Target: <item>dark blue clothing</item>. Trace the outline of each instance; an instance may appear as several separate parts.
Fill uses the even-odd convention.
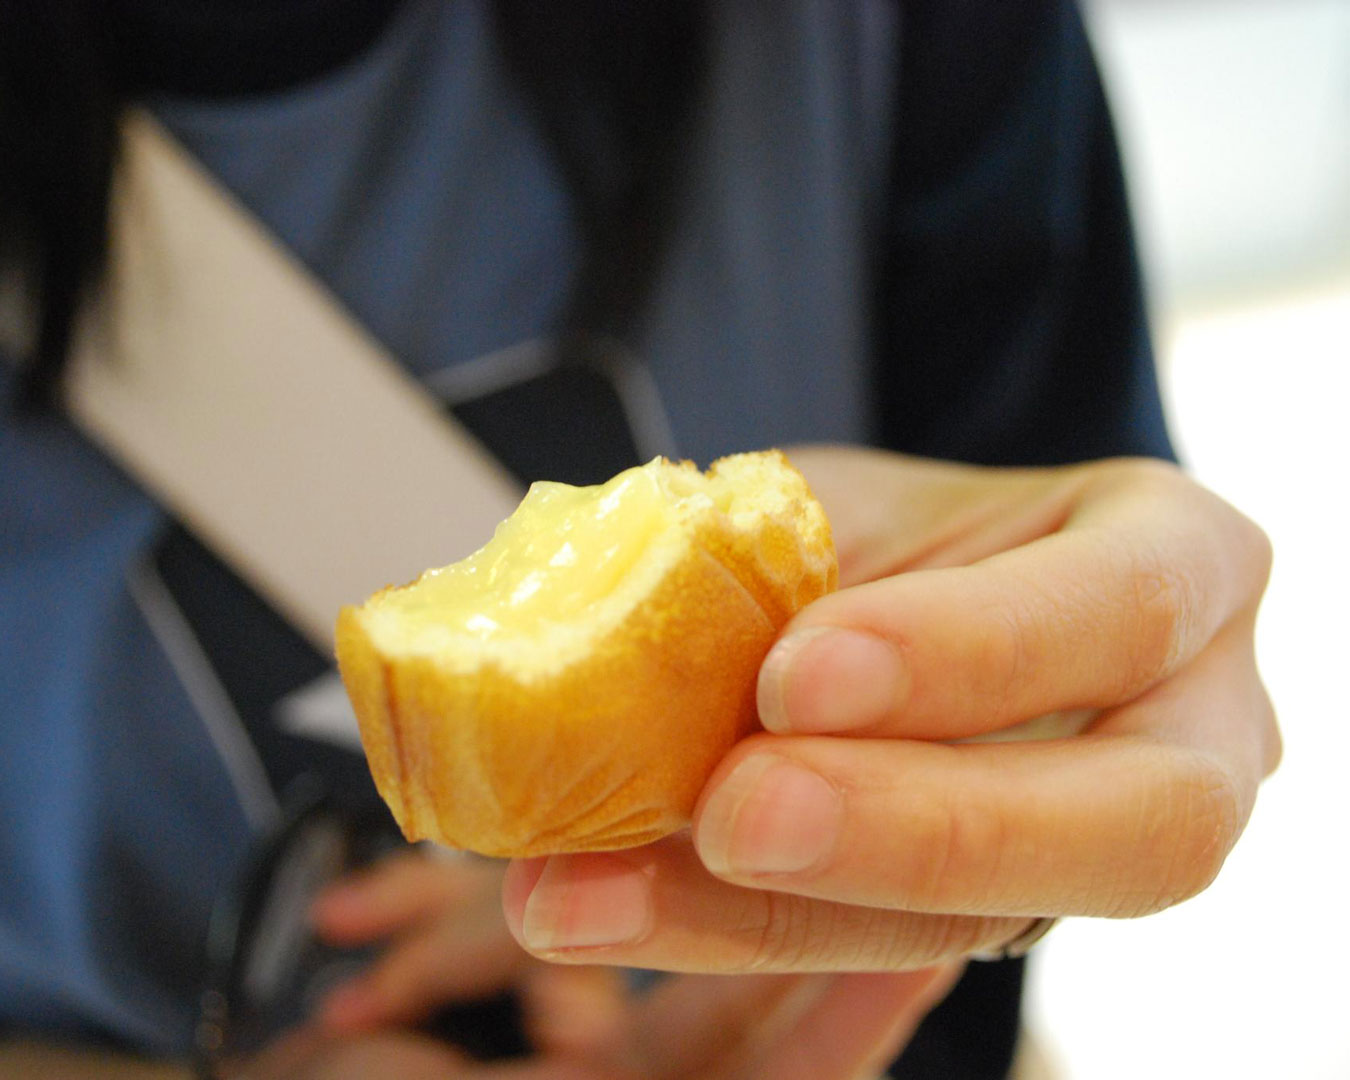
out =
[[[978,0],[905,3],[894,186],[880,278],[880,441],[889,446],[925,455],[998,465],[1037,465],[1121,455],[1172,456],[1156,385],[1144,300],[1113,131],[1097,72],[1075,6],[1065,0],[993,5]]]
[[[1155,384],[1142,296],[1109,118],[1079,18],[1071,4],[793,0],[774,9],[744,1],[713,6],[707,100],[676,207],[680,220],[627,353],[583,378],[540,369],[577,259],[568,195],[497,58],[483,4],[409,0],[385,20],[366,13],[374,40],[334,52],[323,71],[247,71],[249,96],[222,95],[229,72],[190,64],[151,101],[171,130],[406,363],[527,480],[545,469],[595,478],[654,447],[695,457],[804,440],[865,441],[924,455],[995,464],[1041,464],[1120,454],[1170,455]],[[0,732],[0,938],[0,1024],[177,1054],[190,1038],[207,912],[248,847],[257,813],[222,747],[222,726],[247,729],[273,790],[316,760],[342,770],[333,753],[277,731],[277,704],[322,675],[328,664],[60,420],[11,417],[0,413],[0,680],[6,711]],[[1002,1076],[1015,1038],[1020,965],[981,965],[924,1026],[904,1060],[910,1076]],[[586,460],[562,459],[577,430],[594,434]]]

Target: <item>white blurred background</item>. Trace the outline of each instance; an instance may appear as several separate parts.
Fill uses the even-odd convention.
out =
[[[1067,1080],[1172,1080],[1182,1078],[1345,1080],[1350,1077],[1350,956],[1343,905],[1350,901],[1350,704],[1340,682],[1350,669],[1350,264],[1350,0],[1087,0],[1088,15],[1119,122],[1153,296],[1165,390],[1183,458],[1197,476],[1265,526],[1275,544],[1276,565],[1259,632],[1260,660],[1286,735],[1285,763],[1263,789],[1250,827],[1215,886],[1195,900],[1141,923],[1074,920],[1058,928],[1035,955],[1028,1017]]]

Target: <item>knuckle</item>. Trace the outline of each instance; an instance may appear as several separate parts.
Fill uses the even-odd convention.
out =
[[[1261,738],[1261,778],[1267,777],[1274,773],[1281,763],[1284,751],[1283,740],[1275,707],[1263,687],[1258,687],[1257,695],[1258,722],[1260,726]]]
[[[951,960],[977,950],[990,936],[989,925],[1002,920],[958,915],[886,911],[870,912],[869,925],[861,939],[863,943],[846,966],[855,970],[909,970]]]
[[[1123,673],[1128,684],[1120,688],[1120,696],[1125,697],[1146,688],[1173,671],[1189,650],[1194,630],[1193,624],[1196,607],[1196,585],[1185,573],[1158,560],[1145,558],[1135,568],[1131,576],[1133,587],[1129,595],[1135,623],[1129,638],[1132,644],[1129,657]]]
[[[1105,476],[1145,497],[1159,502],[1166,501],[1192,514],[1200,513],[1208,524],[1208,536],[1220,538],[1225,551],[1214,551],[1220,562],[1211,564],[1211,570],[1220,563],[1230,570],[1236,570],[1241,580],[1250,586],[1258,598],[1264,588],[1273,566],[1273,549],[1268,536],[1260,526],[1223,498],[1199,484],[1177,464],[1151,459],[1121,459],[1107,464]],[[1236,555],[1237,566],[1233,567],[1224,555]]]
[[[933,815],[936,820],[925,822],[915,822],[904,857],[904,871],[900,885],[901,898],[909,906],[918,911],[932,911],[938,909],[946,893],[946,884],[949,878],[948,869],[951,864],[955,829],[954,823],[945,815]]]
[[[973,712],[998,720],[1018,717],[1018,700],[1028,678],[1035,667],[1035,659],[1030,653],[1028,627],[1033,617],[1013,595],[1005,596],[987,612],[987,617],[972,620],[966,645],[970,655],[967,670],[978,675],[968,685],[967,692],[974,698],[970,703]]]
[[[860,909],[861,923],[854,947],[845,959],[847,968],[858,970],[894,970],[906,968],[925,961],[927,956],[922,935],[917,938],[913,931],[914,916],[881,909]]]
[[[765,893],[764,921],[749,960],[739,969],[746,973],[825,971],[897,971],[921,967],[966,954],[987,937],[989,919],[947,914],[930,914],[827,902],[781,893]]]
[[[1242,590],[1234,608],[1254,608],[1266,588],[1274,564],[1274,551],[1270,538],[1263,528],[1231,504],[1212,492],[1204,491],[1211,508],[1209,535],[1214,538],[1213,547],[1216,557],[1212,564],[1212,569],[1223,574],[1228,584]]]
[[[753,973],[801,969],[809,960],[812,947],[829,938],[828,927],[823,927],[819,915],[822,905],[806,897],[790,893],[768,891],[761,894],[763,905],[755,941],[744,967],[746,972]]]
[[[1190,837],[1188,866],[1180,873],[1183,898],[1196,895],[1210,884],[1217,876],[1240,833],[1245,817],[1235,784],[1225,772],[1212,765],[1203,768],[1187,786],[1183,816],[1183,829]]]
[[[1257,599],[1263,593],[1268,582],[1273,568],[1274,558],[1273,545],[1267,533],[1256,522],[1236,511],[1232,511],[1237,520],[1236,528],[1241,546],[1251,571]]]
[[[969,905],[971,896],[982,896],[998,877],[998,868],[1008,845],[1008,831],[1002,817],[954,790],[945,801],[931,803],[911,819],[905,850],[900,891],[905,906],[916,911],[956,913]]]
[[[1196,754],[1177,771],[1155,812],[1156,819],[1146,838],[1150,843],[1170,843],[1171,858],[1147,907],[1148,911],[1158,911],[1195,896],[1209,886],[1216,878],[1242,830],[1248,811],[1238,785],[1227,771],[1202,755]]]

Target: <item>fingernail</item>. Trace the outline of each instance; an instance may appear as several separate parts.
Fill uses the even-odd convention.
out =
[[[843,810],[840,793],[818,774],[776,754],[755,754],[742,761],[709,797],[699,816],[695,839],[701,859],[712,873],[737,876],[802,872],[823,862],[834,849],[842,822]]]
[[[908,692],[908,673],[896,646],[878,636],[861,631],[831,627],[813,627],[792,633],[778,642],[765,658],[758,684],[758,708],[763,726],[777,733],[830,733],[864,728],[882,721],[900,708]]]
[[[611,946],[635,943],[647,934],[652,922],[650,882],[644,873],[617,856],[592,854],[579,856],[557,856],[550,858],[524,905],[521,933],[527,947],[540,951]]]

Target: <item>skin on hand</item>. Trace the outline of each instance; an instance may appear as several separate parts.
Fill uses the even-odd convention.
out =
[[[373,967],[334,989],[322,1002],[317,1020],[330,1031],[344,1034],[378,1027],[419,1023],[445,1003],[485,997],[519,981],[528,966],[538,966],[504,933],[500,909],[502,864],[468,858],[442,857],[414,849],[387,857],[368,871],[351,876],[321,894],[310,913],[317,934],[332,945],[356,947],[381,942],[385,950]]]
[[[959,965],[895,974],[764,976],[679,976],[630,1004],[622,1025],[607,1038],[561,1051],[545,1046],[529,1058],[490,1064],[474,1062],[426,1036],[392,1028],[343,1036],[311,1028],[293,1032],[247,1064],[224,1075],[256,1080],[368,1080],[372,1077],[396,1077],[400,1080],[755,1080],[768,1075],[780,1080],[851,1080],[875,1074],[898,1053],[927,1012],[945,996],[959,975]]]
[[[899,974],[752,976],[737,979],[685,975],[666,980],[647,993],[632,994],[620,974],[607,967],[567,967],[541,963],[521,951],[504,927],[499,898],[500,866],[477,861],[435,858],[410,853],[396,856],[328,891],[315,906],[313,918],[321,936],[350,943],[385,939],[389,948],[373,969],[330,997],[313,1023],[288,1034],[254,1059],[225,1072],[255,1080],[364,1080],[379,1076],[449,1080],[746,1080],[768,1075],[784,1080],[845,1080],[875,1073],[898,1052],[928,1010],[942,998],[959,975],[959,964]],[[502,989],[513,985],[521,995],[534,1054],[524,1059],[483,1065],[405,1026],[449,1001]]]
[[[792,454],[831,514],[845,588],[805,608],[786,629],[761,670],[758,702],[766,731],[742,742],[723,761],[700,797],[692,834],[630,851],[533,859],[513,866],[506,882],[507,918],[521,944],[550,959],[708,972],[899,970],[998,948],[1045,915],[1139,916],[1162,909],[1202,890],[1214,878],[1248,818],[1259,783],[1279,761],[1280,745],[1272,709],[1256,670],[1252,630],[1271,559],[1261,530],[1170,465],[1129,459],[1042,470],[990,470],[928,462],[872,451],[820,447]],[[968,743],[1070,709],[1091,718],[1080,736],[1047,740]]]

